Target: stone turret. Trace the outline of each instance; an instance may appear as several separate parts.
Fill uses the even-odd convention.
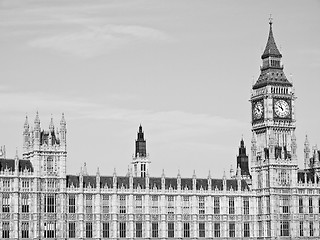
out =
[[[146,151],[146,141],[144,138],[144,132],[143,132],[141,124],[140,124],[138,133],[137,134],[137,138],[135,142],[135,153],[133,156],[132,162],[131,162],[134,174],[134,177],[146,177],[146,173],[149,172],[149,167],[150,163],[149,156]]]
[[[249,164],[249,159],[246,153],[246,149],[243,138],[242,138],[240,142],[239,151],[239,153],[237,157],[237,166],[239,166],[241,170],[241,176],[245,177],[245,178],[249,177],[250,179]]]
[[[39,176],[47,175],[54,176],[58,176],[62,177],[66,176],[66,154],[67,156],[66,147],[66,122],[63,115],[60,125],[60,134],[57,134],[58,130],[55,129],[54,124],[53,118],[51,115],[49,126],[47,130],[41,129],[40,122],[39,113],[37,112],[35,117],[33,129],[29,125],[27,116],[24,124],[23,137],[23,158],[31,161],[35,171],[35,174]]]

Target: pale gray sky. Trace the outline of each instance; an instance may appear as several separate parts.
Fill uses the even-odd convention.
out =
[[[235,166],[239,142],[243,135],[249,154],[251,137],[251,114],[249,101],[251,85],[259,76],[260,58],[266,44],[269,28],[268,19],[271,12],[274,20],[273,30],[276,42],[283,56],[284,70],[288,78],[292,75],[297,97],[296,106],[299,165],[303,164],[303,146],[305,134],[308,134],[311,145],[320,144],[319,106],[320,32],[320,1],[216,1],[178,0],[174,1],[126,0],[122,1],[74,0],[21,1],[1,0],[0,5],[0,101],[1,125],[0,145],[6,145],[8,157],[13,157],[17,147],[21,157],[23,124],[26,112],[32,124],[38,109],[42,128],[48,129],[51,113],[57,127],[63,111],[66,117],[68,132],[68,150],[67,173],[77,173],[85,161],[89,172],[94,175],[98,166],[102,175],[110,175],[115,167],[119,175],[125,175],[134,150],[134,142],[139,124],[142,123],[147,141],[147,150],[150,154],[152,163],[150,174],[158,177],[164,168],[167,176],[176,176],[179,168],[183,177],[191,177],[194,169],[198,177],[206,177],[210,168],[212,176],[221,178],[225,169],[228,174],[231,164]]]

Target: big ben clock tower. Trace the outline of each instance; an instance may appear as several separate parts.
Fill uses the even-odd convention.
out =
[[[256,82],[252,87],[251,99],[252,111],[252,130],[253,134],[252,145],[252,167],[269,164],[274,164],[276,160],[287,160],[288,162],[296,164],[295,119],[295,98],[294,89],[292,83],[286,78],[281,61],[282,56],[277,47],[273,35],[271,19],[269,23],[270,26],[269,35],[266,47],[261,57],[262,63],[260,76]]]
[[[277,47],[273,35],[272,24],[272,20],[270,17],[269,26],[269,37],[264,51],[261,57],[262,61],[261,72],[258,79],[252,87],[251,97],[252,119],[252,144],[251,148],[252,152],[251,157],[252,189],[257,192],[258,208],[258,215],[261,220],[257,225],[259,236],[264,237],[281,236],[286,237],[290,237],[290,231],[285,230],[294,227],[294,223],[290,223],[287,219],[290,209],[289,203],[293,201],[291,197],[296,183],[298,165],[297,164],[295,128],[295,96],[293,84],[286,78],[281,61],[282,55]]]

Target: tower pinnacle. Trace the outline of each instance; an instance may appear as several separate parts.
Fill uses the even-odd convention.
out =
[[[24,126],[25,129],[28,129],[29,127],[28,118],[27,114],[26,116]]]
[[[64,113],[62,113],[61,122],[60,120],[60,125],[65,127],[66,126],[66,122],[65,118]]]
[[[137,132],[136,148],[135,157],[146,157],[146,142],[144,138],[144,132],[143,132],[141,124],[140,123],[138,134]]]
[[[49,129],[51,132],[55,130],[54,129],[53,117],[51,113],[51,118],[49,126]]]
[[[135,153],[133,156],[132,165],[135,177],[146,177],[148,172],[149,172],[149,166],[150,162],[149,157],[146,152],[146,141],[144,138],[144,133],[141,125],[140,123],[139,129],[137,134],[137,138],[135,142]]]
[[[274,39],[272,26],[273,24],[273,20],[271,16],[269,19],[269,34],[266,46],[264,51],[261,57],[262,61],[262,65],[260,68],[261,72],[259,78],[253,86],[253,90],[269,85],[281,85],[286,87],[290,87],[293,85],[288,80],[285,75],[283,71],[283,66],[281,62],[282,55],[278,49]]]
[[[272,17],[270,15],[269,22],[270,27],[269,30],[269,34],[267,43],[264,51],[262,57],[261,55],[261,59],[264,59],[270,57],[276,57],[281,58],[282,56],[276,45],[274,38],[273,33],[272,27],[273,21]]]
[[[272,14],[270,14],[269,20],[269,24],[272,25],[273,17],[272,19]]]
[[[37,110],[36,115],[34,122],[35,125],[40,125],[40,120],[38,111]]]
[[[242,137],[240,142],[239,153],[237,157],[237,166],[240,167],[241,171],[241,176],[251,178],[250,175],[248,161],[248,157],[246,153],[246,148],[244,142],[243,137]],[[237,171],[238,173],[238,169],[237,167]]]

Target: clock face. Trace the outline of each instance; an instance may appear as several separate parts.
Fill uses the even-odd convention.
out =
[[[274,105],[274,109],[276,116],[281,117],[279,118],[284,118],[288,116],[290,113],[290,107],[287,101],[283,100],[277,100]]]
[[[261,119],[263,115],[263,106],[261,102],[261,101],[257,102],[256,102],[254,106],[253,113],[254,120],[255,119]]]

